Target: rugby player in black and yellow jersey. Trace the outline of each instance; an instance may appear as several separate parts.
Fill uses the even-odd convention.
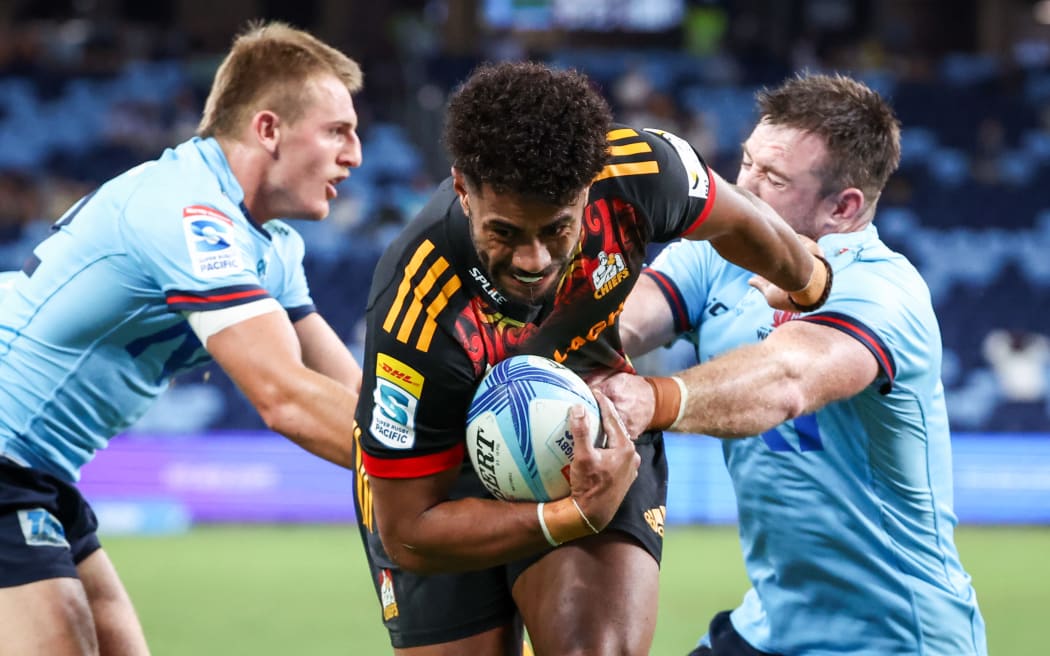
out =
[[[686,142],[671,134],[612,125],[609,108],[584,76],[528,62],[481,67],[450,100],[444,137],[452,158],[452,175],[384,254],[375,272],[368,306],[364,377],[357,414],[355,503],[384,619],[396,654],[520,654],[523,622],[537,654],[648,654],[655,628],[658,573],[665,509],[667,468],[660,431],[628,436],[609,400],[598,395],[609,444],[600,450],[587,443],[584,419],[570,415],[577,453],[570,469],[572,496],[545,504],[500,501],[487,495],[465,455],[465,418],[475,387],[490,365],[517,353],[537,354],[563,363],[586,377],[633,370],[622,349],[616,320],[642,268],[647,244],[681,237],[710,240],[723,256],[776,284],[787,302],[803,306],[819,304],[830,284],[826,268],[768,206],[714,174]],[[678,412],[677,387],[663,378],[666,415]]]

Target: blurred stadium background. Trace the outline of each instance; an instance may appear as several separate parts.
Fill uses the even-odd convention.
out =
[[[671,130],[687,138],[726,178],[735,176],[741,143],[753,121],[753,92],[801,69],[849,71],[890,97],[904,125],[902,166],[882,199],[876,225],[887,242],[915,261],[931,287],[945,342],[944,380],[955,437],[956,499],[963,559],[974,576],[995,654],[1046,654],[1040,622],[1050,606],[1050,391],[1050,0],[295,0],[49,0],[0,2],[0,270],[17,269],[57,216],[100,182],[192,135],[216,64],[233,36],[250,17],[281,19],[311,30],[363,62],[367,86],[357,100],[365,162],[344,184],[327,222],[297,225],[307,240],[307,270],[317,305],[355,353],[360,353],[362,319],[370,274],[383,247],[448,172],[438,138],[447,93],[480,61],[530,57],[589,72],[623,122]],[[182,378],[129,434],[120,437],[84,471],[83,490],[99,511],[108,547],[127,580],[157,654],[385,654],[385,638],[353,524],[349,473],[309,457],[270,433],[222,372],[213,366]],[[732,526],[736,512],[715,442],[706,438],[673,435],[667,560],[655,654],[685,653],[713,611],[734,606],[746,585]],[[689,364],[689,351],[672,347],[642,362],[652,372]]]

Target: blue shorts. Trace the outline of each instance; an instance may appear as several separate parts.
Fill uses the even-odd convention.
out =
[[[732,624],[730,617],[730,611],[724,611],[719,613],[711,620],[707,637],[712,646],[699,646],[690,652],[688,656],[778,656],[778,655],[760,651],[751,646],[743,637],[738,634]]]
[[[76,565],[101,547],[96,534],[97,520],[91,508],[73,485],[40,470],[22,466],[0,455],[0,587],[11,587],[47,579],[77,577]]]

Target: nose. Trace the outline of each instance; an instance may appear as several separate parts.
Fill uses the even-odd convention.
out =
[[[352,132],[352,138],[347,139],[345,146],[340,152],[338,161],[339,165],[349,168],[355,168],[361,166],[363,158],[361,144],[360,140],[356,132]]]
[[[536,239],[516,246],[512,259],[512,266],[519,271],[531,274],[539,274],[548,268],[552,261],[551,254],[541,240]]]

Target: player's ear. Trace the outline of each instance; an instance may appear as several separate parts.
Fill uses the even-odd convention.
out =
[[[452,166],[451,172],[454,190],[457,194],[459,198],[463,212],[469,217],[470,216],[469,197],[468,186],[465,178],[461,172]]]
[[[276,152],[280,134],[281,121],[278,115],[270,110],[263,110],[258,112],[252,117],[251,126],[251,134],[268,152],[272,153]]]
[[[833,210],[833,217],[848,221],[852,220],[865,210],[865,194],[859,189],[854,187],[850,187],[839,192],[834,198],[835,206]]]

